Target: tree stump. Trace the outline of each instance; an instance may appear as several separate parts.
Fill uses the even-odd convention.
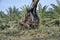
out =
[[[34,29],[38,28],[39,24],[39,18],[36,12],[37,5],[39,1],[40,0],[32,0],[32,4],[30,8],[28,8],[27,13],[26,15],[25,13],[25,19],[20,21],[19,23],[22,29],[26,29],[24,28],[30,29]]]

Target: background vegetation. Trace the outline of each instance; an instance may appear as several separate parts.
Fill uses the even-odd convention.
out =
[[[43,8],[41,4],[38,5],[37,13],[40,19],[39,29],[34,29],[34,30],[32,29],[32,30],[22,30],[20,28],[19,22],[21,20],[21,18],[24,18],[25,13],[28,11],[26,9],[27,9],[27,6],[22,7],[20,11],[19,8],[17,8],[15,6],[12,8],[10,7],[6,10],[7,13],[4,13],[3,11],[0,11],[0,40],[60,40],[60,1],[59,0],[56,1],[58,5],[55,5],[55,4],[51,4],[52,8],[48,8],[48,6],[45,5]],[[48,9],[47,8],[48,8]]]

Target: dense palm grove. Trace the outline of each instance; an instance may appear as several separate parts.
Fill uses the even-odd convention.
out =
[[[56,2],[57,2],[57,5],[54,4],[51,4],[52,8],[48,8],[48,6],[45,5],[43,8],[41,4],[38,5],[37,13],[40,19],[39,29],[36,30],[35,29],[34,30],[32,29],[32,30],[22,30],[20,29],[19,21],[20,21],[20,19],[24,18],[25,14],[27,12],[27,6],[22,7],[20,11],[19,8],[17,8],[15,6],[13,8],[11,7],[6,10],[6,13],[4,13],[3,11],[0,11],[0,38],[2,40],[2,39],[5,40],[6,39],[6,40],[19,40],[19,38],[18,38],[21,35],[23,38],[20,39],[23,40],[24,36],[27,38],[27,37],[29,37],[29,39],[31,38],[31,40],[59,40],[60,37],[60,1],[58,0]],[[26,36],[26,33],[28,36]],[[8,36],[8,39],[7,39],[7,36]],[[28,39],[25,39],[25,40],[28,40]],[[4,37],[5,35],[6,37]],[[32,38],[30,36],[32,36]],[[13,39],[12,36],[13,36]],[[23,36],[23,35],[25,35]],[[29,36],[29,35],[31,35]],[[47,8],[48,8],[48,9]],[[18,36],[19,35],[19,36]],[[10,36],[11,36],[11,37]],[[16,37],[15,37],[16,36]],[[18,36],[18,37],[17,36]],[[10,37],[10,38],[9,37]],[[15,38],[14,37],[15,37]],[[4,38],[4,39],[3,38]],[[15,39],[16,38],[16,39]]]

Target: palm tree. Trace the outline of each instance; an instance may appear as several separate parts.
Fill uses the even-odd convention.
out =
[[[53,8],[54,16],[57,20],[58,19],[60,18],[60,1],[58,0],[56,0],[58,5],[52,4],[51,5]]]
[[[46,5],[42,7],[41,3],[40,5],[39,3],[37,12],[38,14],[40,19],[40,23],[44,23],[47,19],[46,20],[47,17],[47,13],[48,15],[47,10],[48,5],[47,7]]]
[[[19,9],[14,6],[12,9],[11,7],[7,10],[7,14],[8,16],[10,21],[16,20],[21,17],[20,16],[20,14],[19,16],[20,12],[21,11],[17,10]]]
[[[0,19],[5,20],[6,18],[6,14],[2,11],[0,11]]]
[[[60,1],[58,0],[56,0],[58,5],[52,4],[50,5],[53,7],[52,12],[50,9],[49,13],[51,14],[51,18],[52,20],[48,23],[53,23],[58,26],[59,26],[60,16]]]
[[[47,10],[48,5],[47,7],[46,4],[43,8],[41,4],[38,5],[38,10],[37,11],[40,17],[43,18],[45,17]]]

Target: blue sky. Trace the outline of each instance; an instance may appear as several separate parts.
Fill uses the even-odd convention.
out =
[[[15,7],[19,8],[25,5],[26,3],[26,5],[30,5],[32,1],[33,0],[0,0],[0,10],[4,11],[10,7],[17,6]],[[57,0],[40,0],[39,4],[40,3],[43,5],[41,6],[48,5],[50,6],[48,7],[52,7],[50,5],[51,3],[56,4],[57,4],[56,1]]]

